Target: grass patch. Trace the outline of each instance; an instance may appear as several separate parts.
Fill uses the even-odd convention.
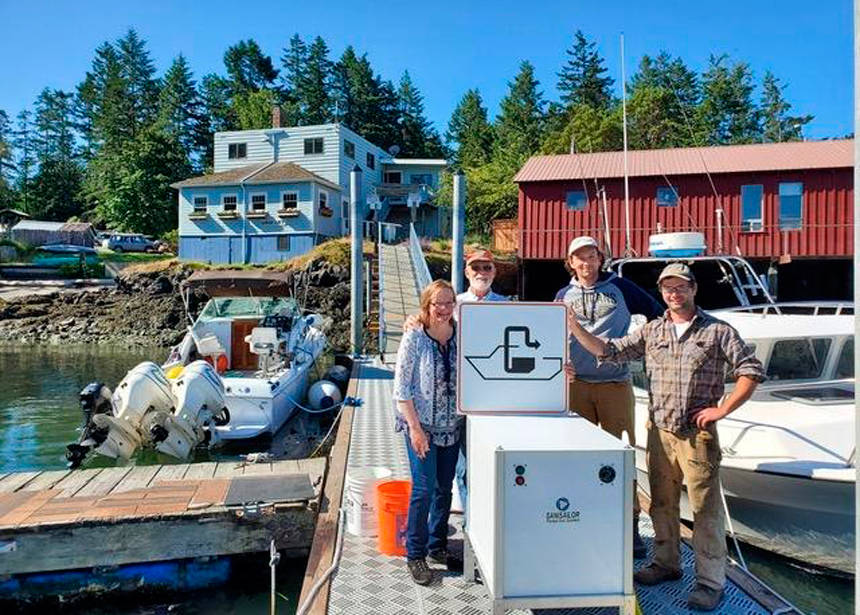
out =
[[[96,249],[103,262],[122,263],[145,263],[175,259],[175,255],[167,253],[115,252],[113,250],[102,248]]]

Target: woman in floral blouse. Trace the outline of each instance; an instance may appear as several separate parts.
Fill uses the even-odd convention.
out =
[[[398,410],[396,429],[405,433],[412,478],[412,487],[407,524],[407,566],[414,581],[424,586],[433,581],[433,575],[426,561],[428,553],[432,561],[444,564],[447,560],[447,538],[452,486],[459,449],[458,445],[463,417],[458,415],[455,408],[456,374],[456,341],[453,315],[456,295],[448,282],[438,280],[428,285],[421,294],[419,319],[422,327],[405,332],[398,351],[394,384],[394,397]]]

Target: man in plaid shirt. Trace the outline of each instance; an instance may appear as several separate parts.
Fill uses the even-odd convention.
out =
[[[604,341],[588,333],[573,316],[568,318],[570,330],[580,343],[600,360],[617,363],[645,358],[645,366],[649,381],[649,408],[647,462],[651,495],[651,515],[655,530],[655,552],[653,561],[634,575],[636,583],[651,585],[681,578],[680,558],[679,507],[682,479],[686,482],[689,500],[694,514],[693,546],[695,553],[697,584],[688,597],[688,606],[698,610],[714,610],[721,601],[725,579],[726,551],[719,478],[721,454],[715,423],[742,405],[764,378],[762,365],[734,328],[704,312],[695,305],[696,281],[688,266],[682,263],[671,263],[660,273],[658,285],[668,308],[663,317],[651,321],[625,337]],[[727,372],[737,380],[733,392],[720,404]]]

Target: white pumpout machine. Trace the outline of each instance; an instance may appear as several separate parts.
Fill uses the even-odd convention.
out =
[[[636,607],[632,578],[632,505],[634,468],[634,450],[579,416],[468,416],[468,483],[467,530],[465,570],[468,578],[474,573],[474,557],[493,602],[493,615],[517,608],[550,608],[618,606],[621,613],[633,615]]]

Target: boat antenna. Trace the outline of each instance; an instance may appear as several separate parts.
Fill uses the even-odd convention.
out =
[[[626,83],[624,51],[624,32],[620,33],[621,67],[622,103],[623,131],[623,161],[624,183],[625,219],[625,256],[630,256],[632,252],[631,247],[630,215],[629,194],[628,159],[627,115],[626,114]]]

